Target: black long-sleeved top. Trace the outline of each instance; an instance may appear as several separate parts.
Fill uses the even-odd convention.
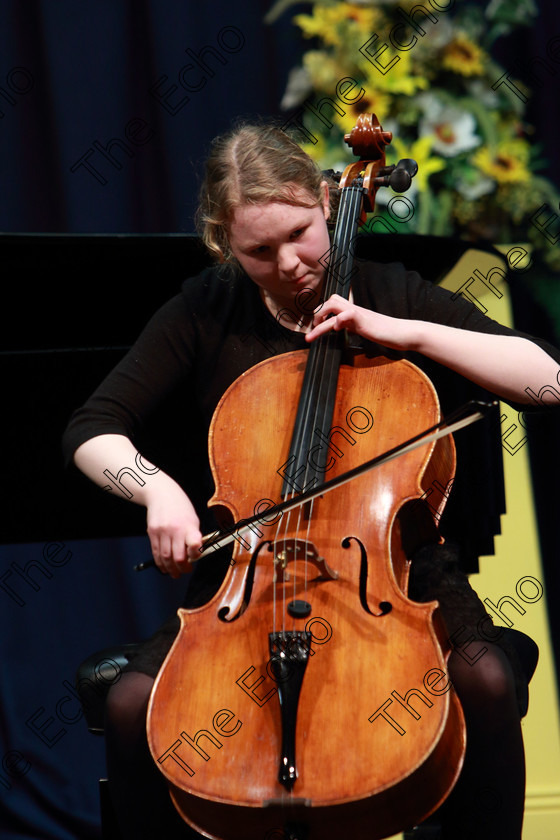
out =
[[[246,275],[215,267],[185,281],[180,293],[167,302],[151,319],[132,348],[83,406],[74,413],[64,435],[63,446],[66,459],[69,463],[76,448],[91,437],[109,433],[125,435],[138,445],[151,414],[178,388],[188,395],[189,412],[195,413],[200,420],[195,437],[187,442],[188,450],[194,453],[206,448],[206,434],[214,409],[225,390],[244,371],[272,355],[308,347],[303,334],[294,332],[279,324],[263,303],[258,288]],[[352,284],[355,303],[393,317],[430,321],[454,327],[485,333],[524,336],[539,345],[560,363],[560,353],[545,342],[507,328],[484,316],[474,304],[424,280],[395,263],[388,265],[358,260],[358,273]],[[487,551],[488,529],[479,519],[486,517],[496,520],[495,494],[486,477],[478,482],[482,488],[482,498],[472,503],[472,481],[483,478],[473,466],[473,451],[481,464],[488,469],[488,442],[482,442],[487,432],[479,430],[473,434],[458,432],[459,476],[462,462],[469,476],[462,491],[455,482],[456,512],[451,516],[450,535],[460,541],[476,519],[483,536],[478,540],[471,538],[470,552]],[[429,374],[439,394],[445,414],[472,395],[480,398],[481,390],[442,366],[416,354],[404,354]],[[466,519],[468,524],[462,535],[457,533],[458,523]],[[205,496],[211,495],[211,485],[205,475]],[[374,346],[358,338],[366,350],[374,351]],[[464,453],[461,460],[461,438],[465,435]],[[385,355],[400,357],[404,355],[384,351]]]

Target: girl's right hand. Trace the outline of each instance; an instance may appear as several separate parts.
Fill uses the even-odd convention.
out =
[[[164,476],[160,474],[159,479],[146,494],[147,520],[147,530],[155,563],[162,572],[168,574],[173,578],[178,578],[182,574],[191,571],[191,562],[199,557],[202,544],[202,538],[199,519],[189,498],[176,482],[166,476],[167,480],[163,482]]]
[[[122,467],[127,467],[134,474],[140,457],[143,479],[128,482],[134,492],[127,488],[127,498],[147,508],[147,528],[154,560],[159,569],[176,579],[183,573],[191,571],[190,562],[199,558],[202,541],[199,519],[189,498],[176,481],[140,455],[129,438],[119,434],[104,434],[89,439],[78,447],[74,455],[76,466],[102,488],[107,489],[107,469],[115,476],[119,475]]]

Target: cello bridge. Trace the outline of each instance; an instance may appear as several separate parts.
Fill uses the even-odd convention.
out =
[[[334,580],[338,579],[338,573],[329,566],[324,557],[320,556],[316,548],[312,542],[299,539],[272,541],[268,549],[274,553],[275,583],[279,572],[281,582],[289,581],[290,577],[287,567],[288,563],[302,560],[313,564],[319,571],[319,579]]]

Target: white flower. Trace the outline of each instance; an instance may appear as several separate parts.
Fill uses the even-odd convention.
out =
[[[424,111],[424,115],[419,124],[419,136],[431,135],[435,137],[432,147],[434,153],[447,157],[451,157],[474,148],[481,144],[481,139],[476,133],[476,120],[470,112],[451,106],[445,106],[435,97],[426,94],[424,100],[420,104]]]
[[[456,185],[458,191],[466,200],[473,201],[492,192],[495,187],[495,182],[490,178],[481,175],[474,183],[468,183],[467,181],[460,179]]]
[[[444,108],[444,106],[440,99],[433,93],[425,92],[420,94],[416,97],[415,102],[423,112],[425,118],[432,119],[439,115]]]
[[[309,74],[306,68],[302,67],[297,67],[290,70],[286,89],[280,104],[280,110],[289,110],[296,107],[304,101],[313,90],[312,82]]]

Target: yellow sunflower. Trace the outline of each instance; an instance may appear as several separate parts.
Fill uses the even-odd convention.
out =
[[[340,127],[345,134],[350,133],[356,122],[359,115],[366,113],[374,113],[382,125],[384,119],[389,115],[391,106],[391,96],[378,91],[372,92],[366,92],[362,98],[353,105],[344,104],[342,108],[346,111],[345,115],[340,115],[335,112],[332,118]]]
[[[491,151],[487,145],[482,147],[473,155],[473,163],[485,174],[492,178],[499,184],[527,183],[531,177],[528,165],[530,153],[528,144],[523,140],[517,139],[498,144],[497,150]]]
[[[309,38],[318,36],[327,44],[338,46],[345,43],[343,35],[344,23],[355,27],[366,34],[373,31],[380,13],[375,9],[344,2],[335,5],[326,7],[319,5],[315,6],[311,15],[301,14],[294,16],[294,21],[301,29],[305,37]]]
[[[442,67],[455,73],[468,77],[482,74],[484,70],[483,62],[486,56],[483,50],[464,34],[460,32],[444,49],[442,55]]]
[[[375,9],[356,4],[348,3],[342,3],[342,9],[346,11],[346,19],[350,20],[357,24],[362,31],[370,32],[379,19],[379,12]]]
[[[409,52],[399,54],[390,47],[382,55],[383,66],[390,66],[390,70],[383,75],[370,61],[364,61],[360,63],[366,78],[366,89],[370,92],[376,90],[380,93],[403,94],[411,97],[419,90],[426,90],[429,86],[428,78],[412,72],[412,64]],[[397,60],[391,67],[391,63],[396,56]]]
[[[303,57],[303,65],[306,69],[314,89],[334,93],[338,81],[348,75],[337,61],[329,55],[323,51],[317,50],[308,50]]]

